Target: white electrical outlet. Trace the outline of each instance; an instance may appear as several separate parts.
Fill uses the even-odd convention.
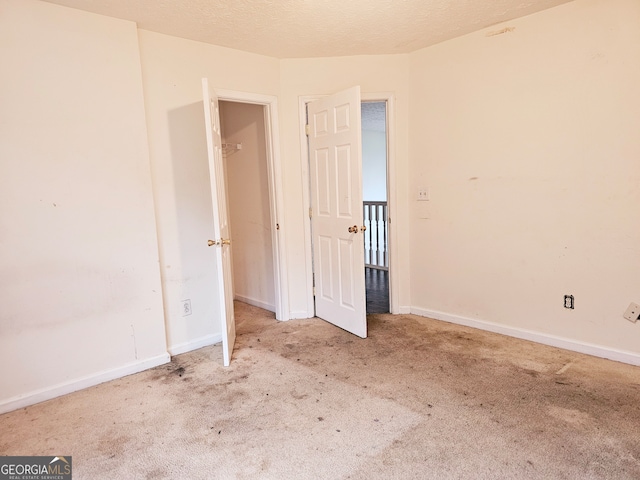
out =
[[[192,314],[191,302],[190,299],[186,299],[188,300],[183,300],[181,303],[182,307],[182,311],[181,312],[182,316],[187,316]]]
[[[640,305],[635,303],[631,303],[627,309],[624,314],[624,318],[634,323],[640,318]]]

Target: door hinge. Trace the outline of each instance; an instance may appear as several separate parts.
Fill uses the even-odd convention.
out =
[[[305,126],[305,133],[308,137],[310,134],[310,126],[311,125],[307,124]]]
[[[312,207],[310,207],[309,210],[309,218],[312,218]]]

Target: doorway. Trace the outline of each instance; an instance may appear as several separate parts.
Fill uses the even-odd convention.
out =
[[[389,312],[389,258],[388,241],[389,237],[387,183],[387,101],[363,101],[361,105],[362,153],[363,212],[364,224],[367,228],[364,235],[365,249],[365,270],[366,308],[367,314]]]
[[[268,200],[273,266],[272,270],[276,320],[289,320],[287,273],[284,238],[280,235],[279,220],[283,210],[283,200],[278,137],[277,104],[277,97],[209,88],[208,78],[202,78],[202,88],[208,165],[213,218],[212,238],[207,241],[208,247],[215,247],[214,254],[217,264],[216,273],[218,285],[217,291],[219,312],[222,324],[222,336],[223,364],[229,367],[236,335],[235,324],[231,248],[232,242],[228,217],[228,179],[224,162],[225,150],[242,150],[242,142],[223,144],[220,116],[220,101],[227,101],[259,105],[262,112],[263,120],[261,129],[264,133],[264,140],[260,141],[255,137],[255,148],[264,150],[266,159]],[[257,134],[259,127],[253,125],[254,130]]]
[[[384,289],[383,298],[388,301],[388,308],[383,309],[393,314],[400,313],[398,288],[393,285],[398,285],[397,274],[392,260],[397,256],[397,233],[392,226],[392,220],[397,214],[395,201],[396,195],[394,154],[395,136],[395,96],[392,92],[362,93],[361,102],[368,102],[381,103],[385,105],[386,135],[386,197],[387,201],[386,224],[386,257],[388,266],[384,273],[385,278],[383,283]],[[310,178],[311,173],[308,161],[310,153],[307,141],[306,126],[308,120],[307,113],[308,104],[324,96],[299,96],[299,102],[300,136],[301,158],[308,159],[302,162],[303,190],[304,210],[311,213]],[[305,215],[305,243],[307,247],[305,266],[307,274],[307,317],[315,316],[314,273],[311,234],[311,216]]]
[[[233,241],[231,247],[233,287],[234,299],[275,313],[276,309],[274,265],[272,236],[276,223],[271,218],[269,195],[269,184],[264,105],[225,101],[219,101],[222,142],[222,148],[231,236]]]
[[[259,167],[262,173],[255,173],[259,177],[261,210],[263,219],[268,217],[269,247],[261,249],[263,261],[261,287],[252,284],[245,290],[237,291],[240,300],[252,302],[258,306],[275,312],[276,320],[289,320],[291,316],[289,305],[289,293],[286,256],[286,240],[280,231],[281,216],[284,209],[283,190],[281,176],[278,118],[278,101],[274,96],[221,89],[215,89],[219,100],[229,110],[223,122],[235,124],[227,127],[227,136],[224,140],[223,155],[225,163],[234,161],[234,154],[245,148],[255,148],[260,150]],[[255,143],[254,147],[242,141],[243,135],[237,136],[237,125],[243,123],[242,119],[234,119],[234,110],[245,108],[249,110],[253,109],[254,120],[261,125],[248,126],[247,134],[251,132],[251,137]],[[243,156],[235,154],[235,161]],[[225,184],[229,181],[225,172]],[[263,172],[266,167],[266,178]],[[225,188],[228,195],[230,189]],[[257,116],[262,116],[261,122]],[[269,271],[272,275],[267,278]],[[240,189],[241,194],[245,189]]]

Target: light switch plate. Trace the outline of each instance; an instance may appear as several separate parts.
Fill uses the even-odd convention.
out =
[[[430,195],[429,188],[427,187],[418,187],[417,196],[417,200],[420,201],[429,201],[430,199]]]

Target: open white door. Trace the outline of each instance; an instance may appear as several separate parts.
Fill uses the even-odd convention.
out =
[[[204,111],[206,130],[208,158],[214,221],[214,239],[207,242],[214,249],[216,260],[218,289],[217,293],[222,330],[223,358],[224,366],[229,366],[236,335],[235,330],[231,268],[230,242],[228,216],[222,154],[222,146],[220,124],[218,99],[214,92],[209,89],[208,79],[202,78]]]
[[[363,232],[360,94],[360,87],[354,87],[308,104],[310,173],[311,185],[313,259],[314,263],[316,316],[363,338],[367,337],[366,306],[364,276],[364,249]]]

